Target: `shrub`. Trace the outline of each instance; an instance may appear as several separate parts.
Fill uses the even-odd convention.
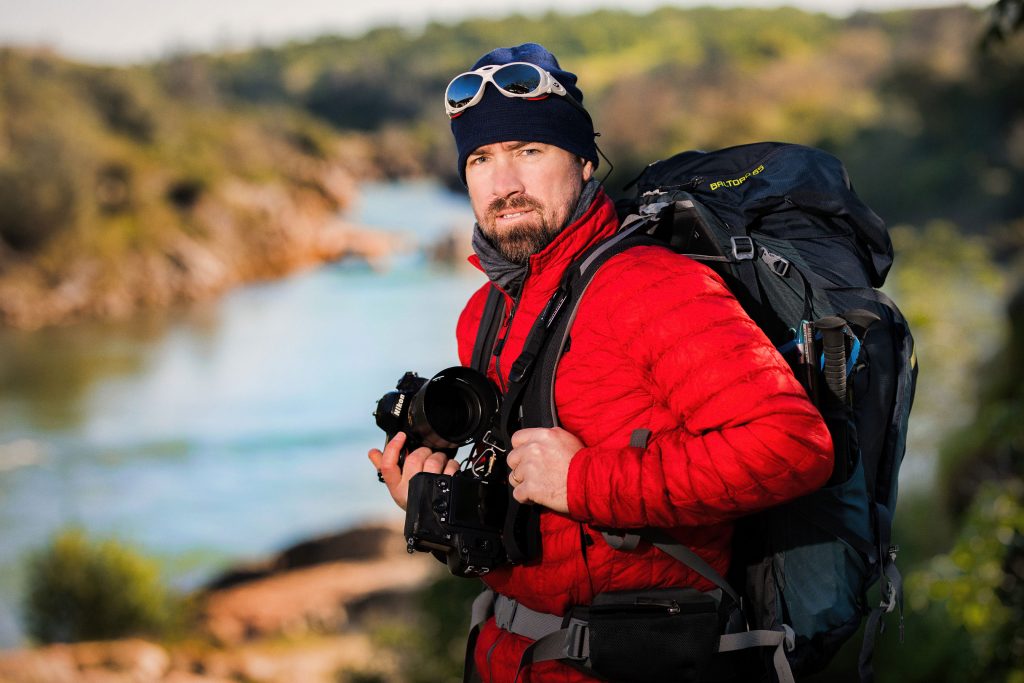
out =
[[[81,530],[67,530],[56,536],[50,544],[29,559],[28,586],[25,602],[26,629],[30,636],[43,643],[112,639],[131,635],[160,634],[171,624],[174,611],[170,594],[161,582],[156,564],[113,540],[99,541],[89,540]]]

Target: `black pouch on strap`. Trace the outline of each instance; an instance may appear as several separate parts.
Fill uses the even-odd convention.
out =
[[[590,666],[595,673],[607,679],[627,683],[661,683],[665,681],[684,683],[699,681],[718,645],[722,625],[721,602],[717,592],[705,593],[690,588],[600,593],[589,607],[589,646]]]

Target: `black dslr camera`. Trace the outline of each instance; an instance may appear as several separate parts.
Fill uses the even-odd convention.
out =
[[[490,379],[472,368],[457,366],[442,371],[429,380],[408,371],[397,384],[396,391],[387,393],[378,401],[374,415],[377,425],[386,432],[388,442],[399,432],[407,433],[406,452],[424,445],[453,457],[458,447],[476,442],[472,466],[453,475],[421,473],[410,479],[405,532],[409,551],[433,552],[445,559],[451,572],[458,576],[479,576],[509,561],[502,535],[509,507],[510,495],[503,455],[506,449],[490,441],[490,432],[497,419],[500,402],[499,393]],[[400,467],[404,462],[405,452],[399,458]]]
[[[395,391],[387,393],[378,401],[374,415],[377,425],[386,432],[388,442],[400,431],[407,434],[406,451],[426,446],[433,450],[448,453],[451,458],[459,447],[481,439],[490,428],[499,408],[499,394],[492,381],[479,372],[467,367],[455,366],[442,371],[429,380],[419,377],[415,372],[407,372],[399,381]],[[404,461],[404,452],[399,463]]]

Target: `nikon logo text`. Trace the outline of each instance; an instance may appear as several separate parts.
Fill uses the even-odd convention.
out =
[[[397,418],[401,415],[402,410],[406,396],[406,394],[400,394],[399,398],[394,407],[392,411],[392,415]]]

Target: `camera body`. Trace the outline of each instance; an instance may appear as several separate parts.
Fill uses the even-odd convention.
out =
[[[443,555],[452,574],[465,577],[482,575],[508,561],[502,535],[508,504],[508,488],[501,482],[491,482],[480,479],[467,472],[461,471],[453,475],[421,473],[410,479],[407,514],[404,532],[409,552],[420,551],[439,553]]]
[[[408,551],[432,552],[445,560],[452,574],[459,576],[479,576],[510,561],[510,552],[524,544],[514,538],[505,538],[506,519],[511,513],[515,521],[518,504],[512,500],[501,446],[485,438],[497,422],[501,397],[491,379],[471,368],[457,366],[442,371],[428,381],[409,371],[399,380],[395,391],[387,393],[378,401],[374,416],[389,441],[399,432],[407,433],[406,452],[425,446],[453,457],[458,447],[475,442],[482,448],[473,455],[485,463],[479,468],[463,469],[452,475],[421,472],[410,479],[405,530]],[[404,452],[399,459],[400,467],[404,462]],[[514,524],[508,528],[522,528]]]

